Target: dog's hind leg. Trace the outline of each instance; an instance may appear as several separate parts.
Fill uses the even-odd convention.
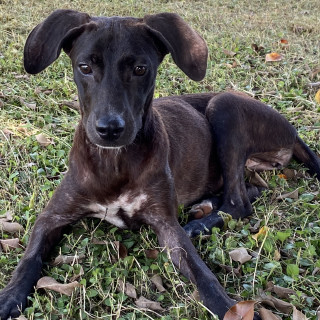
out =
[[[189,222],[183,227],[188,236],[192,238],[197,236],[201,234],[211,234],[212,227],[222,228],[225,224],[228,217],[219,212],[223,202],[223,196],[216,196],[203,200],[201,203],[194,205],[191,209],[189,214],[195,218]],[[255,201],[260,195],[263,188],[259,188],[251,184],[246,183],[246,187],[248,198],[251,203]]]
[[[308,168],[311,175],[316,175],[317,179],[320,180],[320,160],[318,156],[303,142],[301,138],[297,137],[296,142],[294,146],[293,155],[298,161],[304,163]]]

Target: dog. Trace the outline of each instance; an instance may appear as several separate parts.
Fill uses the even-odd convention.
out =
[[[243,173],[246,164],[254,170],[272,169],[285,166],[293,156],[304,164],[320,179],[320,160],[297,135],[296,131],[287,120],[271,108],[253,99],[237,93],[206,93],[153,99],[157,69],[166,54],[170,53],[177,66],[192,79],[198,81],[205,77],[208,52],[206,44],[202,37],[175,13],[148,14],[144,18],[92,17],[85,13],[69,10],[56,10],[32,31],[26,42],[24,53],[24,64],[27,72],[33,74],[39,73],[57,59],[63,49],[71,59],[80,102],[81,120],[76,130],[73,144],[70,154],[68,171],[45,209],[37,218],[26,250],[9,283],[0,293],[0,318],[17,317],[26,306],[27,298],[40,276],[43,262],[60,238],[64,227],[86,217],[95,217],[103,219],[121,228],[139,229],[142,224],[150,225],[157,235],[160,245],[166,248],[173,262],[187,278],[196,284],[203,303],[221,319],[235,303],[227,294],[214,275],[198,255],[189,237],[198,234],[222,223],[216,209],[202,219],[192,221],[182,228],[177,219],[178,204],[188,205],[207,196],[212,196],[223,187],[223,199],[218,209],[230,214],[235,218],[242,218],[250,214],[252,209],[251,203],[260,192],[253,187],[246,185]]]

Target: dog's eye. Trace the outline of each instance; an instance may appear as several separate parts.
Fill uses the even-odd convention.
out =
[[[90,66],[86,64],[83,64],[79,65],[79,67],[80,71],[84,74],[91,74],[92,72],[92,70]]]
[[[146,67],[142,66],[136,66],[134,69],[134,74],[138,76],[140,76],[144,75],[146,71]]]

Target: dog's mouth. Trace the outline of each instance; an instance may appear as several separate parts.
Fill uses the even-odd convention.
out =
[[[96,117],[93,113],[89,115],[86,121],[83,118],[85,130],[88,138],[90,142],[98,147],[105,149],[117,149],[131,144],[134,140],[137,134],[137,130],[135,125],[133,121],[126,120],[123,116],[117,114],[107,115]]]

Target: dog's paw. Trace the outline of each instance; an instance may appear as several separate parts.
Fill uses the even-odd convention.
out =
[[[20,316],[21,314],[21,310],[25,309],[26,303],[27,298],[23,298],[17,293],[18,291],[19,290],[9,289],[4,289],[4,290],[0,292],[0,320],[6,320],[11,317],[12,318],[16,318]]]
[[[256,311],[254,314],[253,320],[262,320],[262,319],[258,313]]]
[[[201,221],[203,219],[198,219],[200,220],[193,220],[191,221],[183,227],[185,231],[190,238],[198,236],[201,234],[205,235],[211,233],[211,230],[208,229],[205,224]]]
[[[184,229],[190,238],[195,237],[201,234],[206,235],[211,234],[212,230],[213,227],[222,228],[224,225],[224,221],[223,217],[219,214],[218,215],[218,211],[213,211],[208,215],[200,219],[193,220],[188,223],[184,226]]]

